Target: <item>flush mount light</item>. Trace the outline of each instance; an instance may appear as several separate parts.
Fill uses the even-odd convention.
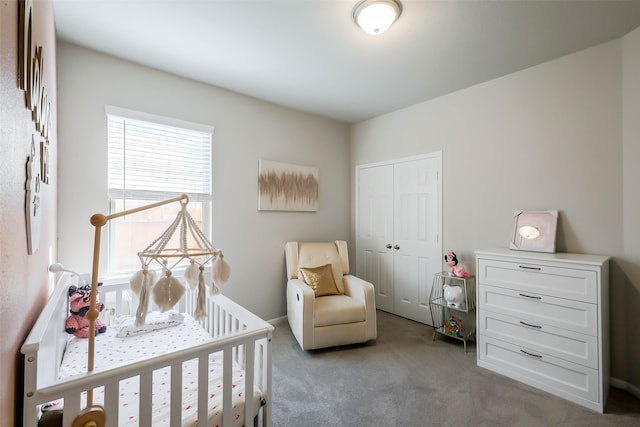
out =
[[[387,30],[399,17],[402,11],[402,7],[400,2],[396,0],[361,0],[355,7],[353,11],[353,18],[357,25],[365,32],[375,35],[380,34]]]

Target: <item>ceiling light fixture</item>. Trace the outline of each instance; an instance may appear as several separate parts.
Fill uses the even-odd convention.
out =
[[[365,32],[375,35],[380,34],[387,30],[398,18],[402,11],[402,6],[400,2],[396,0],[361,0],[355,7],[353,11],[353,18],[357,25]]]

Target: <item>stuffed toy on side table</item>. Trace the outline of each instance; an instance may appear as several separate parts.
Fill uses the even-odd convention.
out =
[[[445,251],[444,259],[450,270],[449,275],[457,277],[466,278],[470,277],[470,273],[465,270],[464,266],[460,265],[457,256],[454,251],[450,250]]]
[[[65,328],[66,332],[80,338],[88,338],[90,321],[85,317],[90,308],[90,304],[91,286],[89,285],[78,287],[71,285],[68,292],[69,300],[69,306],[71,315],[66,319]],[[99,318],[96,318],[95,325],[95,333],[97,334],[106,332],[107,328]],[[96,307],[98,311],[102,311],[104,307],[100,301],[96,301]]]

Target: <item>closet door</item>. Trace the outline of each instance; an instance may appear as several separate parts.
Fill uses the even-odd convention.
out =
[[[356,255],[357,275],[375,284],[376,308],[427,324],[432,324],[428,300],[434,274],[442,269],[440,176],[441,162],[440,152],[436,154],[385,163],[359,166],[357,170]]]
[[[429,296],[434,274],[442,269],[442,251],[439,236],[440,231],[439,222],[440,203],[439,190],[439,159],[435,157],[396,163],[394,167],[394,277],[394,313],[422,323],[432,324],[431,313],[429,307]]]
[[[393,165],[388,165],[360,168],[357,180],[358,201],[357,210],[357,223],[356,263],[358,276],[374,284],[376,308],[394,313],[393,268],[393,251],[392,247],[393,235]]]

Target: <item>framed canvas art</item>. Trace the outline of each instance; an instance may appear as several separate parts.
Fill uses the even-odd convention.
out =
[[[259,160],[258,198],[258,209],[262,211],[300,211],[313,212],[318,210],[318,198],[319,176],[318,168],[291,164],[267,160]]]
[[[513,230],[509,249],[528,251],[555,253],[556,230],[558,214],[558,210],[533,211],[515,210],[514,217]]]

